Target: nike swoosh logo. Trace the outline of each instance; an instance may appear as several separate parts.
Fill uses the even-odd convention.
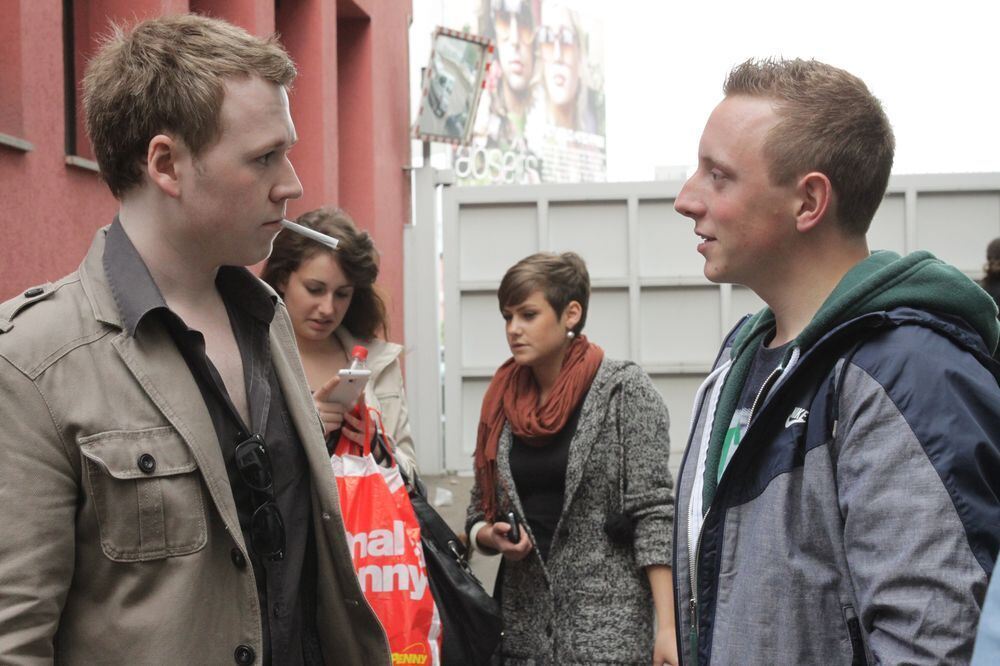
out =
[[[809,412],[802,408],[795,408],[787,418],[785,424],[785,428],[791,427],[792,425],[799,424],[803,424],[806,422]]]

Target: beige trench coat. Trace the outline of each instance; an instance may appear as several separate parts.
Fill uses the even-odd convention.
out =
[[[78,272],[0,307],[0,663],[233,664],[238,650],[252,649],[260,662],[262,643],[259,603],[252,568],[237,563],[247,553],[225,467],[212,423],[194,378],[165,329],[141,325],[134,338],[125,333],[102,267],[105,230],[100,230]],[[387,664],[390,660],[385,634],[361,593],[345,537],[336,488],[317,417],[298,358],[287,312],[279,305],[270,333],[274,366],[311,469],[318,566],[318,628],[327,664]],[[155,456],[156,468],[147,475],[136,464],[145,452]]]

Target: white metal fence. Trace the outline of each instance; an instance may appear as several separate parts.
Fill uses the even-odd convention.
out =
[[[509,356],[495,293],[505,269],[536,250],[576,251],[588,262],[593,290],[585,333],[612,357],[634,359],[651,375],[671,413],[672,469],[677,470],[685,445],[694,394],[714,358],[720,340],[739,317],[763,306],[748,288],[710,283],[704,278],[692,222],[672,210],[681,182],[445,188],[443,197],[444,379],[445,428],[441,455],[439,396],[434,394],[439,351],[428,341],[439,334],[438,319],[425,310],[434,307],[425,290],[437,283],[438,257],[425,240],[416,257],[407,256],[407,339],[416,343],[424,360],[410,359],[407,380],[419,459],[426,472],[470,470],[481,399],[495,368]],[[925,248],[974,277],[980,276],[986,242],[1000,234],[1000,174],[894,176],[868,236],[871,248],[905,252]],[[418,242],[407,245],[407,252],[418,252]]]

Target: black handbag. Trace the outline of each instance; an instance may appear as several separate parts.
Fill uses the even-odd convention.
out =
[[[501,638],[501,615],[498,603],[485,590],[467,564],[467,549],[438,513],[427,501],[424,489],[419,480],[408,484],[410,500],[421,528],[421,535],[430,588],[442,620],[442,663],[446,666],[470,666],[489,664]]]

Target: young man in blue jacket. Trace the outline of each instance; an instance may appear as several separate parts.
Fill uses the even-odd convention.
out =
[[[745,284],[769,306],[734,329],[696,399],[696,417],[679,479],[674,562],[679,639],[684,663],[767,664],[964,663],[970,659],[977,621],[1000,541],[1000,370],[991,359],[1000,335],[992,299],[960,272],[922,251],[903,257],[890,252],[870,252],[865,236],[888,183],[894,148],[892,129],[878,101],[855,75],[817,61],[769,60],[743,62],[728,75],[724,99],[711,114],[700,141],[698,167],[676,198],[675,209],[694,220],[706,276],[712,281]]]

